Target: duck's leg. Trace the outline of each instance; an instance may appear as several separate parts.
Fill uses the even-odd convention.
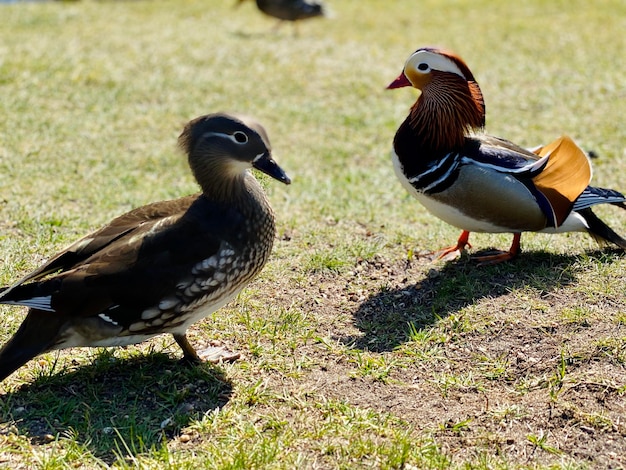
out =
[[[463,230],[457,242],[457,244],[443,249],[436,253],[438,255],[436,259],[442,259],[453,253],[458,252],[460,255],[466,246],[471,248],[471,244],[469,243],[469,239],[470,231]]]
[[[271,30],[273,33],[277,33],[283,23],[283,20],[279,19],[275,24]]]
[[[507,251],[501,251],[491,255],[480,256],[476,256],[472,257],[473,260],[478,261],[479,266],[491,265],[496,264],[514,259],[521,251],[520,247],[521,233],[515,233],[513,239],[510,249]]]
[[[176,341],[183,351],[183,361],[194,364],[194,363],[211,362],[209,363],[232,362],[240,358],[240,354],[239,353],[231,351],[222,346],[216,345],[212,345],[198,352],[193,347],[188,340],[185,334],[173,334]]]

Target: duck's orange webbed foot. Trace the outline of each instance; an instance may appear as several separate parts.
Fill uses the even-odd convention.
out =
[[[435,253],[438,259],[452,259],[456,257],[456,254],[462,254],[466,247],[472,248],[469,240],[470,231],[463,230],[458,240],[456,245],[449,246]],[[455,256],[449,256],[453,254],[455,254]]]
[[[507,251],[499,251],[495,253],[490,255],[478,256],[473,256],[472,259],[478,262],[478,266],[482,266],[498,264],[504,262],[509,261],[517,257],[521,250],[520,245],[521,233],[515,233],[510,249]]]

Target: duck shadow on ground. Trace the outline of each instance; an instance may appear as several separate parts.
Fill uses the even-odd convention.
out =
[[[496,298],[507,294],[516,289],[529,288],[546,294],[576,282],[576,263],[582,259],[587,258],[598,259],[607,264],[617,260],[610,251],[595,251],[580,255],[564,255],[541,252],[524,253],[514,261],[491,266],[477,266],[475,262],[465,259],[447,262],[442,268],[435,264],[426,276],[415,284],[392,289],[384,288],[372,295],[362,303],[354,313],[354,323],[364,335],[345,337],[340,341],[355,348],[375,352],[391,351],[408,340],[409,323],[417,332],[458,311],[485,298]]]
[[[265,29],[261,29],[253,31],[237,31],[230,33],[235,37],[242,40],[255,40],[263,38],[279,38],[283,36],[289,38],[293,38],[297,39],[298,35],[295,33],[288,33],[283,32],[283,28],[287,31],[287,27],[292,25],[286,25],[282,28],[280,28],[275,25],[273,27],[269,27]]]
[[[175,438],[192,420],[201,418],[204,414],[220,408],[227,403],[232,392],[232,386],[219,367],[208,364],[188,365],[163,353],[155,353],[128,359],[116,359],[111,351],[105,350],[94,359],[93,364],[66,372],[43,375],[14,391],[0,396],[0,433],[10,432],[29,437],[34,444],[42,444],[57,439],[69,438],[88,448],[93,455],[109,464],[120,458],[126,458],[153,448],[159,448],[169,439]]]

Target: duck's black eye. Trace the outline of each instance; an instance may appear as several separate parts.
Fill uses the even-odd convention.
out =
[[[417,68],[421,71],[425,71],[429,69],[429,67],[427,63],[420,63]]]
[[[233,137],[236,141],[237,142],[243,144],[248,142],[248,137],[245,133],[240,131],[237,131],[233,133]]]

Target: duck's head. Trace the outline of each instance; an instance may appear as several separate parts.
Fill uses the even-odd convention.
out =
[[[433,80],[456,80],[453,75],[457,76],[465,82],[476,82],[472,73],[464,61],[457,55],[449,51],[442,49],[428,47],[424,47],[417,50],[407,59],[402,72],[387,88],[391,89],[409,86],[422,90]]]
[[[271,146],[266,131],[257,121],[249,117],[222,113],[217,113],[199,117],[189,122],[185,127],[178,140],[180,146],[188,156],[190,166],[195,177],[206,193],[207,187],[237,179],[245,174],[249,169],[254,168],[286,184],[290,184],[291,180],[277,163],[272,159]]]
[[[412,122],[416,127],[425,125],[430,122],[429,126],[433,128],[438,127],[438,132],[447,129],[443,136],[457,144],[462,143],[462,138],[468,130],[475,130],[483,127],[485,123],[485,106],[482,93],[471,71],[464,61],[454,53],[439,48],[425,47],[417,50],[407,59],[402,72],[387,88],[392,89],[408,86],[421,90],[421,94],[411,111]],[[440,143],[445,146],[446,141]]]

